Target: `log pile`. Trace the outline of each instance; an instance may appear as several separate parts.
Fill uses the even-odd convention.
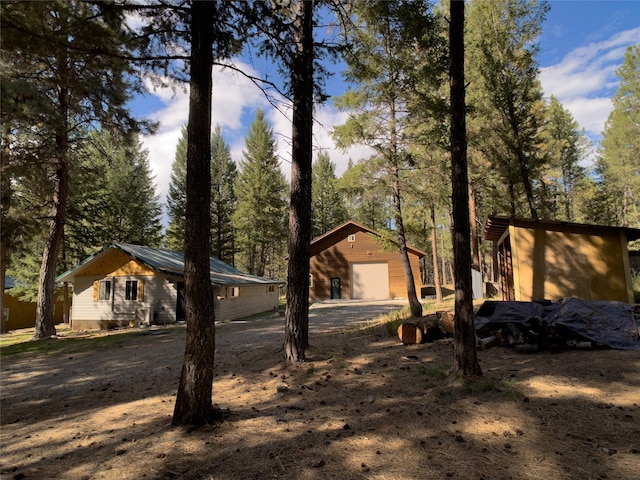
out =
[[[487,324],[476,331],[478,349],[483,349],[495,346],[515,348],[517,353],[534,353],[540,351],[557,352],[568,349],[580,349],[589,350],[595,348],[598,344],[560,327],[552,325],[548,325],[546,321],[538,317],[533,317],[522,323],[511,323]]]
[[[483,349],[495,346],[510,347],[521,353],[532,353],[540,351],[556,352],[568,349],[591,349],[603,347],[631,350],[640,350],[640,306],[614,301],[591,301],[574,298],[567,298],[554,301],[520,302],[516,301],[487,301],[475,312],[474,323],[478,348]],[[451,336],[454,330],[454,311],[440,311],[435,314],[402,324],[398,329],[398,334],[403,344],[413,344],[429,342]]]
[[[402,323],[398,328],[398,335],[403,344],[408,345],[430,342],[450,336],[453,332],[454,318],[453,312],[446,312],[442,311],[432,315],[426,316],[416,321]]]

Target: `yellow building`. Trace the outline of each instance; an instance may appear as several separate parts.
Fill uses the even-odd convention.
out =
[[[628,247],[628,241],[640,239],[640,229],[602,226],[552,221],[538,221],[529,219],[489,216],[484,225],[484,238],[497,243],[499,280],[502,299],[515,301],[552,300],[569,297],[575,297],[590,300],[609,300],[633,303],[633,295]]]
[[[36,306],[35,302],[22,300],[12,294],[12,290],[14,283],[12,278],[8,277],[5,279],[4,298],[4,303],[6,324],[5,325],[7,331],[25,328],[31,328],[35,327]],[[62,300],[56,298],[55,303],[54,319],[55,323],[63,323],[63,307]]]

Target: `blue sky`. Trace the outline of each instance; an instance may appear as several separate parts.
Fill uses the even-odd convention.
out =
[[[541,68],[540,78],[545,96],[555,95],[570,112],[596,145],[612,107],[611,98],[618,84],[615,71],[622,63],[626,46],[640,43],[640,0],[611,1],[595,0],[550,0],[551,9],[547,16],[540,39],[541,51],[538,58]],[[219,124],[235,161],[241,160],[246,131],[254,116],[256,108],[262,108],[276,135],[283,170],[289,178],[290,146],[288,140],[291,128],[289,115],[273,108],[258,89],[245,79],[229,71],[215,71],[213,77],[214,88],[213,105],[213,124]],[[170,170],[181,126],[186,123],[188,114],[188,95],[181,90],[156,90],[132,104],[137,115],[145,115],[159,122],[159,130],[155,135],[142,138],[148,153],[160,200],[164,202],[169,183]],[[331,127],[345,122],[346,114],[335,110],[330,101],[316,108],[316,124],[314,128],[314,147],[328,152],[338,175],[343,173],[350,157],[355,161],[367,154],[364,148],[354,148],[347,152],[334,149],[330,134]],[[252,65],[240,64],[248,71],[258,75],[263,74],[269,67],[263,63],[257,71]],[[338,71],[331,82],[331,93],[338,93],[342,84]]]

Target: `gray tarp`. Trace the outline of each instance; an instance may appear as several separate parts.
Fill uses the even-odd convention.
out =
[[[487,324],[523,323],[532,318],[538,318],[544,320],[550,326],[562,327],[584,338],[612,348],[630,350],[640,350],[640,337],[632,306],[623,302],[605,301],[590,301],[574,298],[568,298],[545,305],[535,302],[495,301],[487,301],[481,306],[474,319],[474,324],[477,331]]]

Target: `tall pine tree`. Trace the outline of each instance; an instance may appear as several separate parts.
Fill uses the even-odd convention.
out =
[[[249,273],[262,276],[273,272],[277,265],[277,259],[284,256],[283,242],[287,237],[287,203],[286,198],[288,190],[286,180],[280,169],[280,163],[275,152],[275,140],[272,128],[267,123],[262,110],[257,110],[246,139],[246,148],[243,153],[235,189],[238,203],[233,219],[236,234],[237,252],[237,263],[241,269]]]
[[[548,165],[544,187],[547,193],[542,200],[546,218],[573,222],[577,220],[576,192],[583,185],[586,175],[586,169],[579,163],[585,159],[590,144],[583,130],[568,111],[561,104],[556,97],[551,96],[547,110],[547,122],[545,128],[545,140],[544,147],[546,151]]]
[[[542,140],[540,134],[544,120],[544,103],[542,99],[542,90],[538,77],[539,67],[535,57],[539,49],[537,41],[544,20],[549,7],[547,1],[525,0],[473,0],[468,17],[468,52],[471,83],[470,102],[476,115],[474,129],[478,130],[475,145],[491,162],[491,169],[497,169],[501,178],[496,187],[501,188],[507,187],[508,208],[511,215],[527,213],[533,218],[538,218],[539,196],[536,189],[545,159],[540,153]]]
[[[171,167],[170,181],[166,204],[169,221],[166,233],[165,242],[167,248],[173,250],[184,251],[184,235],[186,212],[186,173],[187,151],[187,133],[186,126],[182,126],[181,133],[176,149],[174,160]]]
[[[229,149],[222,135],[220,126],[216,126],[211,141],[211,185],[212,189],[211,196],[211,251],[212,255],[230,264],[235,265],[235,238],[232,219],[237,203],[237,198],[235,192],[235,184],[237,173],[236,165],[231,157]]]
[[[3,48],[3,77],[10,79],[15,95],[23,100],[20,125],[27,125],[30,133],[39,135],[45,148],[38,157],[46,164],[54,181],[50,197],[49,225],[43,248],[36,312],[35,338],[44,338],[55,334],[53,315],[55,278],[67,214],[69,186],[69,171],[75,132],[84,125],[99,123],[114,126],[126,131],[137,127],[126,109],[126,103],[132,92],[132,86],[140,86],[132,72],[131,64],[124,59],[128,53],[130,33],[124,22],[124,15],[103,4],[76,1],[10,2],[1,3],[1,21]]]
[[[312,215],[313,237],[319,236],[339,225],[343,223],[347,220],[347,213],[341,191],[337,188],[337,181],[335,173],[335,165],[330,159],[329,155],[325,153],[319,153],[313,165],[312,174]]]
[[[598,163],[598,170],[602,177],[602,186],[607,198],[614,202],[618,225],[640,228],[640,163],[638,159],[640,150],[640,44],[627,48],[623,63],[616,72],[620,77],[620,84],[613,99],[614,108],[607,120],[601,143],[601,156]]]
[[[408,256],[402,209],[403,197],[403,171],[413,167],[414,163],[409,151],[409,142],[406,133],[406,124],[408,107],[407,84],[412,81],[416,58],[429,55],[434,44],[440,44],[435,27],[435,18],[428,3],[419,1],[364,1],[355,3],[356,24],[348,35],[352,48],[346,59],[348,68],[345,76],[355,86],[335,101],[339,108],[352,111],[346,123],[333,129],[339,146],[344,148],[357,143],[365,144],[375,150],[376,161],[370,165],[375,166],[380,187],[385,190],[393,201],[393,220],[397,247],[401,256],[407,291],[407,295],[412,315],[419,318],[422,314],[422,307],[416,291],[414,277]]]

